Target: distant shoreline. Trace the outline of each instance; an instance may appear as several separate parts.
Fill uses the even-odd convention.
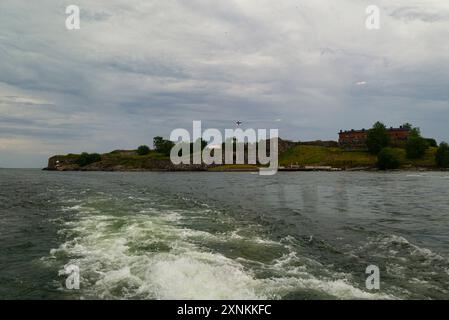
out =
[[[156,172],[187,171],[218,172],[254,172],[259,170],[260,165],[243,164],[219,165],[193,164],[182,164],[176,165],[171,162],[170,157],[165,154],[152,150],[143,155],[139,155],[137,150],[116,150],[111,152],[102,154],[77,154],[57,155],[49,158],[48,165],[44,170],[59,171],[94,171],[141,172],[152,171]],[[279,139],[279,163],[278,172],[297,172],[320,171],[336,172],[345,171],[377,171],[377,156],[369,153],[365,150],[349,150],[339,146],[337,142],[327,141],[305,142],[295,142]],[[400,148],[394,148],[400,162],[400,167],[391,171],[448,171],[437,166],[435,160],[436,148],[430,146],[423,157],[418,159],[407,159],[405,150]]]
[[[45,167],[40,170],[56,172],[137,172],[184,172],[222,173],[231,172],[259,172],[259,167],[242,169],[243,168],[229,168],[217,170],[210,169],[198,170],[190,170],[186,169],[180,170],[154,169],[68,169],[58,170]],[[449,169],[439,168],[403,168],[386,170],[382,170],[375,168],[355,168],[343,169],[339,168],[325,169],[312,169],[300,168],[296,169],[284,168],[278,168],[278,172],[328,172],[404,172],[449,172]],[[22,169],[20,168],[0,168],[5,170],[12,169]],[[39,170],[40,168],[24,168],[27,169]]]

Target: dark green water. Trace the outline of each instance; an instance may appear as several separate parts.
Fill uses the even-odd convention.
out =
[[[0,298],[41,299],[255,299],[449,299],[449,173],[444,173],[282,173],[268,177],[244,173],[62,173],[34,170],[0,170]],[[65,288],[65,275],[60,274],[66,265],[76,265],[80,269],[81,289],[72,291]],[[380,290],[367,290],[365,286],[367,265],[377,265],[380,270]]]

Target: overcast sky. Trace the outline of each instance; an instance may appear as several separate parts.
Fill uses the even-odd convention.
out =
[[[407,121],[420,127],[424,135],[440,140],[449,140],[449,0],[371,0],[295,0],[100,0],[40,1],[0,0],[0,167],[45,167],[49,155],[133,148],[141,144],[151,145],[153,136],[160,135],[167,137],[173,128],[191,128],[193,120],[202,120],[204,128],[234,128],[233,120],[242,120],[246,128],[279,128],[280,136],[292,140],[336,139],[339,129],[368,128],[378,119],[388,126],[397,126]],[[65,26],[65,7],[76,3],[81,9],[81,29],[69,31]],[[371,4],[380,6],[380,30],[369,30],[365,27],[366,7]]]

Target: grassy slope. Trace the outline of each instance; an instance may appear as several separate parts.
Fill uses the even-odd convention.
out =
[[[340,148],[330,148],[326,147],[301,145],[293,148],[280,155],[279,161],[281,166],[287,166],[291,164],[303,166],[308,165],[318,165],[338,167],[345,167],[349,168],[354,167],[374,167],[378,158],[364,151],[346,151]],[[434,156],[437,148],[429,148],[422,159],[414,160],[406,159],[405,150],[396,148],[396,151],[401,161],[402,166],[417,167],[435,167]]]
[[[373,166],[376,161],[376,157],[365,152],[359,151],[345,151],[340,148],[332,148],[316,146],[299,145],[287,151],[281,155],[279,161],[281,166],[287,166],[291,164],[303,166],[308,165],[318,165],[338,167],[350,167]]]
[[[404,149],[395,149],[396,152],[401,162],[402,166],[407,167],[436,167],[435,159],[435,155],[437,150],[437,148],[433,147],[428,149],[427,149],[426,153],[423,158],[419,159],[411,160],[406,158],[406,153]]]

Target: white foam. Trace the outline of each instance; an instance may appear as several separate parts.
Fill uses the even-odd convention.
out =
[[[81,208],[81,205],[74,205],[76,206],[64,207],[63,206],[62,211],[77,211],[81,210],[82,206]]]
[[[155,256],[155,261],[148,269],[145,283],[148,284],[140,288],[142,290],[147,290],[154,293],[158,299],[265,299],[265,297],[256,293],[256,289],[259,283],[236,262],[221,256],[214,254],[195,252],[190,252],[184,255],[176,255],[168,254]]]
[[[285,239],[283,244],[252,235],[245,236],[235,231],[214,234],[202,231],[185,228],[178,224],[183,215],[182,211],[165,209],[149,208],[144,210],[138,209],[135,214],[119,216],[97,213],[88,205],[81,205],[75,209],[80,213],[77,220],[66,223],[64,231],[76,236],[50,252],[53,260],[57,260],[61,253],[70,259],[62,264],[75,264],[79,266],[82,280],[82,298],[127,299],[143,298],[156,299],[263,299],[280,298],[294,290],[308,290],[321,292],[343,299],[390,299],[395,297],[366,292],[352,285],[348,279],[338,280],[331,278],[316,277],[311,274],[318,268],[331,276],[331,271],[327,270],[317,261],[298,255],[292,248],[292,239]],[[200,238],[207,242],[246,241],[262,247],[276,245],[288,251],[283,257],[271,263],[254,262],[273,275],[268,279],[258,279],[244,264],[244,259],[230,259],[218,253],[208,251],[194,244],[194,238]]]
[[[405,238],[401,236],[393,235],[389,235],[391,236],[384,237],[377,241],[383,248],[387,249],[392,256],[395,256],[400,252],[390,247],[395,247],[399,246],[404,249],[406,249],[411,256],[419,256],[425,259],[425,263],[430,263],[433,261],[447,261],[447,259],[438,254],[433,252],[427,248],[423,248],[411,243]]]
[[[249,299],[265,298],[256,294],[257,281],[237,262],[217,254],[203,252],[194,245],[184,240],[194,234],[204,234],[203,232],[177,228],[175,224],[170,224],[178,214],[163,213],[157,216],[139,214],[123,217],[116,217],[105,215],[83,215],[78,222],[72,222],[65,224],[72,232],[76,232],[79,236],[63,244],[57,249],[51,250],[51,255],[56,257],[60,251],[72,257],[70,263],[80,266],[81,275],[89,284],[82,293],[87,297],[114,298],[132,298],[141,297],[163,299]],[[161,243],[168,247],[171,252],[162,252],[141,250],[133,251],[133,247],[157,245]],[[120,230],[112,230],[116,224],[121,225]]]

